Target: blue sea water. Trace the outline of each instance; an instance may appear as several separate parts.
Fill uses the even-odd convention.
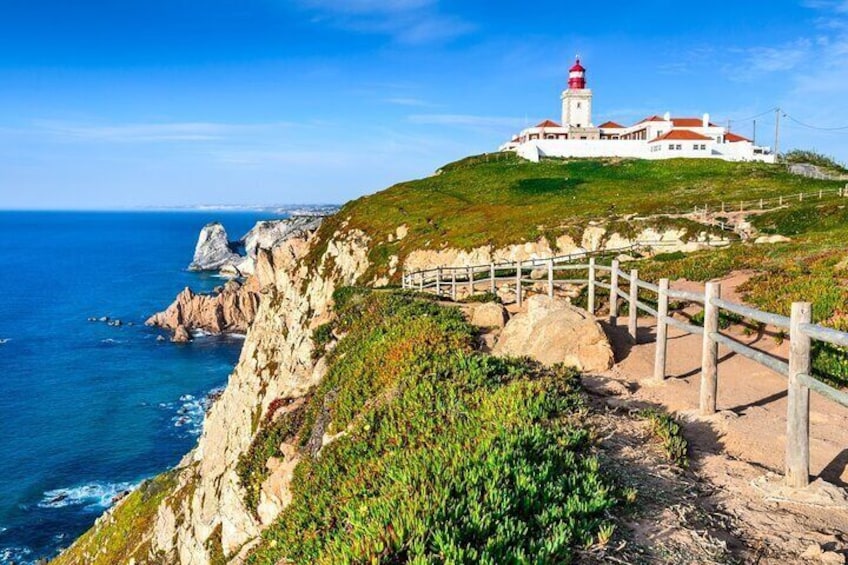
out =
[[[239,338],[205,337],[183,346],[155,340],[160,331],[142,325],[147,316],[166,307],[185,285],[203,292],[223,283],[219,277],[186,272],[200,228],[209,221],[222,220],[232,238],[242,236],[257,220],[270,218],[269,214],[204,212],[82,213],[0,212],[0,563],[28,563],[55,553],[88,528],[116,494],[172,466],[194,445],[202,423],[206,393],[225,384],[243,345]],[[104,316],[120,319],[125,323],[121,328],[87,320]]]

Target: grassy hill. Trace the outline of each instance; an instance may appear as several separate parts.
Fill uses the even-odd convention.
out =
[[[838,188],[839,182],[813,180],[789,174],[784,167],[759,163],[733,163],[716,160],[675,159],[658,161],[601,159],[553,160],[532,163],[507,154],[468,158],[445,166],[433,176],[403,183],[346,204],[335,218],[322,227],[325,243],[344,221],[370,234],[377,243],[371,257],[378,271],[386,265],[391,254],[403,258],[416,249],[438,249],[444,245],[464,249],[490,244],[500,246],[547,237],[551,240],[562,234],[580,234],[589,220],[620,220],[632,215],[647,216],[692,212],[694,207],[795,194],[801,191]],[[409,235],[400,242],[390,242],[388,236],[404,223],[409,227]],[[682,219],[667,219],[666,223],[687,225]],[[324,248],[318,247],[313,255],[317,258]]]

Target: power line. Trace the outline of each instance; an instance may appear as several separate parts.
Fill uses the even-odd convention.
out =
[[[783,116],[787,118],[793,122],[805,128],[823,131],[839,131],[848,130],[848,126],[832,127],[824,127],[808,124],[797,119],[786,113],[783,113]]]

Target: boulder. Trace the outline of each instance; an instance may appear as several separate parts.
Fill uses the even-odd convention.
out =
[[[777,234],[772,235],[765,235],[757,237],[754,242],[756,244],[765,244],[782,243],[791,241],[791,239],[785,236]]]
[[[502,305],[495,302],[482,303],[471,305],[469,316],[470,324],[483,328],[503,328],[509,320],[509,313]]]
[[[608,370],[613,365],[613,352],[608,340],[601,327],[589,313],[571,305],[563,299],[537,295],[526,299],[527,311],[513,316],[505,326],[492,353],[502,356],[528,356],[546,365],[561,363],[573,366],[584,372],[598,372]]]
[[[236,265],[242,262],[243,258],[234,250],[233,245],[229,242],[226,230],[221,223],[214,222],[204,226],[200,233],[196,246],[193,260],[188,269],[194,271],[211,271],[218,270],[227,265]]]

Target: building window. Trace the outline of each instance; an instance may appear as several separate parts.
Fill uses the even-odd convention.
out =
[[[581,102],[577,102],[576,107],[576,108],[580,109],[581,107]]]
[[[682,144],[677,144],[676,149],[678,150],[682,150]]]

